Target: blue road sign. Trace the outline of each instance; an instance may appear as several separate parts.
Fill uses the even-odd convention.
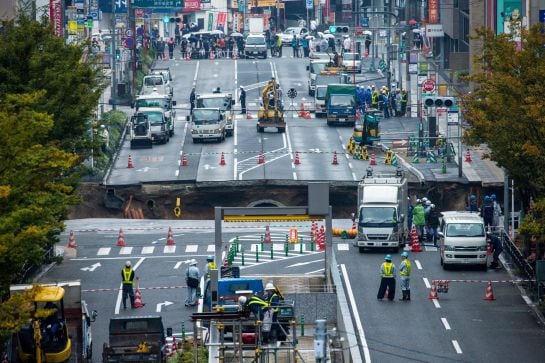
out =
[[[132,48],[134,45],[134,39],[132,38],[126,38],[123,42],[123,44],[124,48],[128,49],[132,49]]]
[[[363,27],[368,27],[369,25],[369,18],[361,18],[360,21],[360,25]]]
[[[539,18],[541,23],[545,23],[545,10],[539,10]]]

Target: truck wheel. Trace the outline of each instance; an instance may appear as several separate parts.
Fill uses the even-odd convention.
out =
[[[365,248],[363,247],[359,247],[359,253],[364,253],[365,252]]]

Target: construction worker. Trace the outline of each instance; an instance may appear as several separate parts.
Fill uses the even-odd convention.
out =
[[[496,200],[496,195],[492,194],[490,197],[492,201],[493,205],[493,227],[499,227],[500,223],[500,217],[502,214],[501,206],[500,205]]]
[[[186,270],[186,275],[187,293],[185,303],[185,307],[197,305],[197,289],[199,286],[200,272],[197,266],[197,261],[194,259],[192,259],[189,264],[189,266]]]
[[[490,265],[490,268],[495,269],[500,268],[499,263],[499,256],[501,253],[503,249],[502,243],[499,237],[496,235],[492,233],[488,232],[487,234],[489,239],[490,246],[492,251],[492,256],[493,260]]]
[[[277,317],[279,310],[280,301],[280,297],[277,293],[277,290],[272,282],[268,282],[265,287],[265,294],[264,299],[268,305],[268,309],[264,310],[263,325],[263,332],[264,342],[267,343],[270,339],[272,342],[276,341],[277,331],[278,326],[277,321]]]
[[[407,91],[404,89],[402,89],[401,92],[401,102],[400,100],[401,106],[401,112],[400,116],[402,117],[405,116],[406,111],[407,107],[408,98]]]
[[[381,277],[381,281],[377,296],[377,300],[382,300],[384,297],[387,290],[388,290],[388,300],[393,301],[395,297],[395,285],[396,287],[395,278],[395,265],[393,264],[391,255],[385,255],[385,261],[381,264],[380,271]]]
[[[408,258],[408,252],[403,252],[401,255],[402,261],[400,264],[399,269],[400,281],[400,285],[402,292],[403,297],[399,300],[406,301],[410,301],[410,282],[411,264]]]
[[[208,255],[207,258],[207,263],[205,269],[205,277],[206,279],[210,279],[210,271],[216,269],[216,265],[214,261],[214,256],[210,255]]]
[[[243,87],[244,86],[240,86],[240,90],[239,99],[241,107],[241,114],[246,114],[246,93]]]
[[[131,304],[131,308],[135,309],[134,301],[135,297],[134,296],[134,292],[133,288],[135,276],[134,270],[132,269],[130,261],[126,261],[125,266],[121,271],[122,281],[122,296],[123,308],[126,309],[126,301],[128,296]]]
[[[415,226],[420,242],[422,242],[424,237],[425,215],[424,206],[423,208],[422,202],[419,198],[418,200],[417,198],[416,205],[413,210],[412,215],[412,219],[413,223]]]

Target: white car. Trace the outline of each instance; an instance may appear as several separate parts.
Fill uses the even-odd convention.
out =
[[[290,45],[294,35],[296,35],[296,37],[300,39],[304,37],[309,34],[309,32],[307,28],[301,27],[289,27],[283,32],[282,33],[278,33],[278,35],[281,39],[283,45]]]
[[[361,57],[359,53],[344,53],[342,62],[343,66],[347,68],[348,72],[349,71],[360,73],[362,72]]]

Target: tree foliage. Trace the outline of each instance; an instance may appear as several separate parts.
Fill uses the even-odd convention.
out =
[[[517,50],[516,44],[506,34],[496,35],[487,29],[477,30],[477,36],[483,43],[482,53],[474,60],[480,71],[469,77],[476,89],[471,93],[462,96],[465,117],[472,127],[465,132],[466,140],[470,143],[486,143],[491,151],[490,158],[506,169],[518,187],[525,195],[525,199],[542,195],[545,190],[545,112],[545,37],[542,26],[536,25],[528,31],[522,30],[522,49]]]

